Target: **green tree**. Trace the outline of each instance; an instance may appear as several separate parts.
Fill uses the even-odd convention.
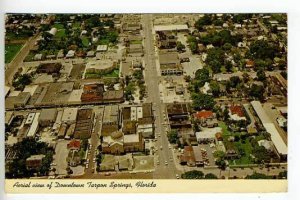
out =
[[[212,93],[214,97],[218,97],[220,94],[220,87],[218,82],[214,80],[213,79],[210,83],[210,88]]]
[[[253,97],[257,99],[262,100],[264,99],[264,86],[255,84],[253,84],[250,89],[249,94],[249,96]]]
[[[181,42],[177,42],[176,47],[177,51],[181,51],[180,52],[184,50],[185,48],[185,44],[184,46]]]
[[[213,109],[215,102],[212,96],[206,94],[200,93],[193,93],[192,96],[193,103],[192,104],[194,110],[200,110],[204,109],[209,110]]]
[[[254,172],[256,173],[253,173],[252,175],[248,175],[247,174],[246,179],[269,179],[270,177],[264,174],[258,173]]]
[[[212,18],[211,20],[212,16],[209,14],[205,14],[205,15],[196,21],[194,25],[196,29],[200,30],[199,31],[203,30],[203,26],[208,25],[210,25],[212,22]]]
[[[196,170],[192,170],[192,171],[185,172],[185,173],[181,175],[182,179],[203,179],[204,175],[205,174],[201,171]]]
[[[253,57],[257,59],[262,59],[264,60],[268,58],[272,60],[273,60],[276,54],[277,49],[276,48],[276,47],[267,41],[265,40],[255,40],[255,41],[251,43],[250,48],[250,52]]]
[[[167,135],[168,137],[169,142],[173,144],[176,144],[178,140],[178,131],[173,129],[170,131],[169,131]]]
[[[211,173],[209,173],[205,175],[204,178],[205,179],[218,179],[218,178],[215,174]]]
[[[257,77],[259,81],[265,81],[266,79],[266,75],[263,69],[259,69],[257,72]]]

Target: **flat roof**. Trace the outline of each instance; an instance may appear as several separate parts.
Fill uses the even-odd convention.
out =
[[[89,61],[86,65],[86,69],[106,69],[114,66],[114,61],[110,60],[92,60],[94,61]]]
[[[124,143],[126,143],[139,142],[139,134],[131,134],[127,135],[124,135]]]
[[[38,121],[40,114],[41,113],[36,113],[30,128],[27,134],[27,137],[34,137],[38,128],[38,123],[39,125]]]
[[[75,121],[77,116],[78,108],[65,108],[62,115],[61,121]]]
[[[252,101],[251,104],[253,107],[256,113],[260,119],[263,125],[267,132],[271,134],[271,139],[275,147],[279,153],[283,155],[287,155],[287,146],[281,137],[279,133],[274,124],[267,115],[260,102],[258,101]]]
[[[188,26],[185,24],[179,24],[177,25],[158,25],[154,26],[154,30],[157,32],[158,31],[173,31],[184,30],[188,30]]]
[[[118,105],[108,105],[110,106],[105,106],[104,111],[103,119],[103,123],[112,122],[117,122],[118,120],[118,109],[119,111]]]

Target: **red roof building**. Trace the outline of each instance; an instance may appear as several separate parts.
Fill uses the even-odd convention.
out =
[[[236,105],[234,105],[230,107],[230,111],[232,115],[236,114],[237,115],[240,117],[244,117],[245,116],[242,106]]]
[[[80,140],[71,140],[67,145],[67,147],[68,149],[79,150],[80,148],[81,143]]]
[[[196,112],[194,115],[195,118],[200,119],[207,119],[215,117],[214,116],[213,112],[211,111],[207,111],[203,110],[203,111]]]

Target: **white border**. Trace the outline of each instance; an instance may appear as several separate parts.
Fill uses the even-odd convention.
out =
[[[288,80],[288,84],[289,128],[289,156],[288,183],[289,181],[288,193],[272,194],[193,194],[145,195],[136,194],[128,195],[102,194],[100,198],[105,199],[147,199],[162,198],[167,200],[176,198],[177,199],[187,198],[194,199],[234,199],[270,199],[274,200],[283,199],[298,199],[299,195],[299,180],[300,176],[299,149],[300,133],[296,131],[299,130],[299,104],[300,100],[299,96],[300,88],[299,76],[300,74],[299,56],[300,17],[299,3],[295,0],[253,0],[249,1],[243,0],[207,0],[202,2],[199,0],[183,0],[179,1],[165,0],[149,0],[146,2],[142,0],[110,0],[106,1],[96,0],[16,0],[0,0],[0,8],[1,12],[0,19],[0,39],[0,61],[1,65],[0,70],[3,76],[0,76],[2,93],[4,93],[4,38],[3,34],[4,26],[4,13],[88,13],[165,13],[169,12],[176,13],[229,13],[233,12],[244,13],[270,13],[279,12],[288,13]],[[81,195],[5,195],[3,199],[46,199],[59,199],[72,200],[88,198],[99,199],[99,195],[90,195],[85,194]],[[1,180],[0,185],[2,199],[4,185],[4,134],[0,134],[0,144],[1,150],[0,154],[1,164],[0,176]],[[1,126],[1,133],[4,133],[4,97],[1,100],[1,110],[0,117],[2,121]]]

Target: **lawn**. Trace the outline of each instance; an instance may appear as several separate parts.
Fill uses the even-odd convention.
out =
[[[110,73],[104,74],[103,77],[119,77],[119,69],[116,69],[114,70]]]
[[[81,24],[80,22],[74,22],[72,25],[73,30],[74,29],[76,29],[80,28]]]
[[[23,45],[21,44],[7,44],[9,45],[5,45],[5,63],[10,63],[20,50],[21,49]]]
[[[140,40],[135,40],[130,42],[132,44],[142,44],[142,41]]]
[[[83,47],[88,47],[89,45],[89,39],[87,37],[83,36],[82,39],[82,44],[85,46]]]
[[[252,151],[252,147],[249,141],[249,136],[245,141],[244,143],[240,140],[236,142],[233,142],[233,143],[237,150],[238,149],[243,149],[245,153],[240,159],[232,160],[229,161],[230,165],[234,165],[234,163],[237,165],[253,164],[253,162],[251,160],[250,155]],[[233,133],[229,131],[227,125],[223,122],[219,122],[219,126],[221,127],[223,132],[223,136],[224,144],[225,144],[229,136],[241,135],[241,133]]]
[[[55,37],[58,38],[62,38],[66,36],[65,31],[65,29],[59,29],[56,34]]]
[[[64,29],[64,28],[63,24],[61,24],[57,23],[59,24],[55,24],[51,27],[54,28],[55,28],[59,30],[60,29]]]

